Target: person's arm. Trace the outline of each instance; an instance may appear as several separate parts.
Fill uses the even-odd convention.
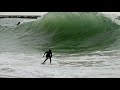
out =
[[[46,53],[46,51],[43,56],[44,58],[44,56]]]

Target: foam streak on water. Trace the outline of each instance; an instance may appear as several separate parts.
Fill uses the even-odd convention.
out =
[[[120,61],[119,57],[120,53],[118,51],[114,51],[114,55],[111,56],[111,52],[104,52],[108,54],[109,55],[104,55],[103,52],[95,52],[93,56],[91,53],[87,55],[77,56],[77,53],[76,55],[72,55],[69,57],[62,55],[55,54],[54,56],[52,65],[49,64],[49,59],[46,63],[46,65],[44,65],[40,64],[44,61],[44,58],[42,58],[41,54],[33,54],[15,53],[1,53],[0,56],[0,77],[17,78],[55,78],[61,78],[65,77],[69,78],[73,77],[74,78],[88,78],[97,77],[104,78],[115,77],[119,77],[120,75],[120,70],[119,72],[120,66]]]

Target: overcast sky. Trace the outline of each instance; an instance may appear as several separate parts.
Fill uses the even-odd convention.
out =
[[[0,12],[0,15],[42,15],[46,13],[47,12]]]
[[[48,12],[0,12],[0,15],[42,15]],[[115,14],[120,15],[120,12],[104,12],[102,13],[111,14]]]

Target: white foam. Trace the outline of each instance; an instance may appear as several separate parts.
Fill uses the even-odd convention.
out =
[[[42,54],[34,54],[16,53],[12,53],[8,52],[10,53],[1,53],[0,56],[0,77],[17,78],[49,78],[47,77],[54,78],[73,78],[80,78],[85,77],[83,78],[92,77],[119,77],[120,75],[120,70],[119,72],[120,66],[120,60],[119,55],[113,56],[105,56],[93,55],[89,56],[89,55],[73,57],[62,57],[62,54],[58,59],[55,55],[52,59],[52,61],[53,65],[50,65],[48,60],[45,65],[41,64],[44,60],[46,58],[42,58]]]

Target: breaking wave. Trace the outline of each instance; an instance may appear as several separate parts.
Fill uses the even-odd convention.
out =
[[[36,21],[29,22],[21,25],[17,27],[13,30],[9,31],[11,34],[10,38],[11,37],[14,37],[10,40],[12,41],[16,40],[18,45],[25,46],[39,50],[49,49],[50,48],[55,51],[58,52],[73,52],[92,51],[99,50],[111,47],[112,44],[118,40],[119,36],[119,30],[120,26],[115,23],[108,18],[107,18],[102,15],[96,13],[88,12],[49,12],[40,19]]]

